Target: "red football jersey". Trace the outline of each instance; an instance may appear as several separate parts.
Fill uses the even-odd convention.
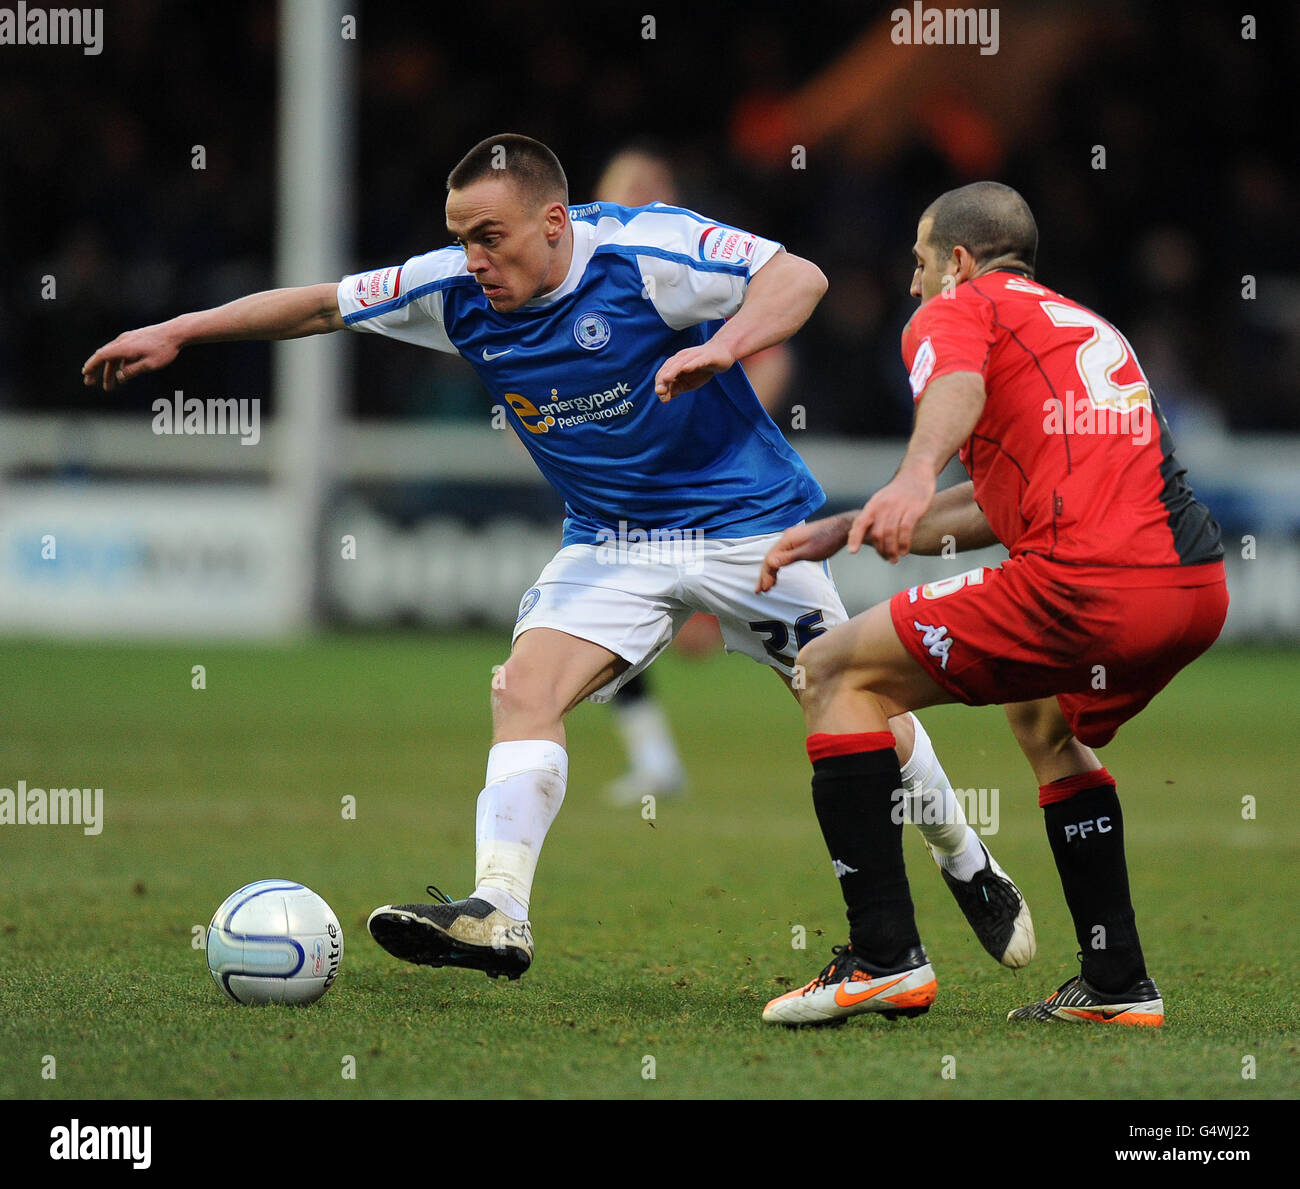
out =
[[[1129,584],[1197,585],[1221,579],[1223,552],[1217,523],[1193,494],[1174,455],[1171,436],[1135,354],[1122,334],[1097,314],[1014,270],[999,270],[961,284],[921,305],[904,330],[901,347],[917,402],[937,377],[970,370],[984,377],[986,407],[959,455],[974,483],[974,496],[997,536],[1013,555],[1031,552],[1076,568],[1077,581],[1116,581],[1115,568],[1129,570]]]

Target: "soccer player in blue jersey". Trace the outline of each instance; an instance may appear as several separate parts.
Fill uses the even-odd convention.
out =
[[[726,645],[774,668],[798,694],[795,658],[800,646],[847,617],[826,565],[805,561],[786,567],[776,590],[753,593],[764,556],[782,533],[822,505],[823,490],[762,408],[736,360],[791,337],[810,315],[827,286],[819,268],[759,236],[662,203],[634,209],[602,202],[570,207],[564,170],[549,149],[528,137],[505,133],[480,142],[449,174],[445,215],[456,245],[332,283],[271,291],[125,334],[96,351],[83,367],[84,382],[109,388],[168,364],[186,344],[237,339],[281,339],[352,328],[463,355],[502,406],[543,474],[567,502],[562,547],[521,601],[510,657],[492,682],[494,738],[477,807],[475,889],[466,900],[381,906],[369,918],[370,934],[391,954],[417,964],[462,966],[517,979],[534,959],[529,907],[539,850],[565,796],[568,767],[563,717],[586,697],[602,701],[651,663],[695,610],[717,615]],[[965,821],[925,731],[912,715],[891,720],[908,793],[929,802],[918,823],[950,889],[986,949],[1006,966],[1024,966],[1035,952],[1032,924],[1022,897]]]

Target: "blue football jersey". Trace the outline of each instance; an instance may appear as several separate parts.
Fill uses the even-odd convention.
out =
[[[345,325],[464,356],[502,407],[542,473],[567,503],[563,544],[597,544],[623,529],[694,530],[709,537],[732,538],[779,531],[803,519],[825,501],[823,490],[759,403],[740,365],[665,404],[654,394],[653,379],[667,357],[708,340],[740,308],[749,279],[781,249],[779,244],[661,203],[641,208],[595,203],[569,208],[575,241],[571,267],[561,286],[508,314],[492,310],[457,245],[414,257],[403,264],[345,277],[337,289]]]

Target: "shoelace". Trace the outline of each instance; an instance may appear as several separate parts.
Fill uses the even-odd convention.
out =
[[[1068,989],[1073,988],[1077,990],[1082,983],[1082,971],[1077,975],[1072,976],[1064,982],[1042,1002],[1050,1003]],[[1084,954],[1080,951],[1076,951],[1076,960],[1082,965]]]
[[[825,987],[833,980],[839,977],[841,971],[852,958],[851,944],[847,945],[837,945],[832,948],[833,959],[809,986],[809,991]]]
[[[426,887],[426,894],[443,904],[451,904],[455,902],[450,897],[435,885],[431,884]]]
[[[1044,1003],[1049,1003],[1057,999],[1063,992],[1072,987],[1077,987],[1080,976],[1073,976],[1063,983],[1052,993],[1045,998]]]

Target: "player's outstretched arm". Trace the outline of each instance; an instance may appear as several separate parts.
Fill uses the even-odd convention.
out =
[[[871,497],[853,523],[848,539],[849,552],[857,552],[865,540],[884,558],[893,563],[911,551],[914,530],[933,502],[938,474],[973,431],[985,406],[986,394],[982,376],[977,372],[952,372],[931,381],[917,405],[914,429],[902,463],[891,482]]]
[[[849,511],[841,514],[794,526],[786,530],[765,556],[756,587],[756,593],[763,593],[774,587],[778,571],[785,566],[801,560],[822,561],[832,556],[844,546],[856,513]]]
[[[82,366],[83,383],[88,386],[101,384],[106,392],[140,374],[156,371],[170,364],[184,347],[200,343],[240,340],[273,340],[294,338],[340,330],[344,326],[337,302],[337,283],[330,282],[317,285],[265,291],[241,298],[217,308],[181,315],[168,321],[124,333],[100,348]]]
[[[819,267],[782,249],[762,266],[749,281],[741,307],[707,343],[679,352],[666,361],[655,377],[655,391],[662,402],[702,386],[714,375],[727,370],[738,360],[788,339],[804,324],[826,291],[827,281]]]
[[[996,544],[998,540],[974,497],[974,482],[969,481],[937,492],[929,508],[913,528],[910,553],[935,557],[943,552],[945,546],[951,544],[954,551],[959,552],[987,547]]]

